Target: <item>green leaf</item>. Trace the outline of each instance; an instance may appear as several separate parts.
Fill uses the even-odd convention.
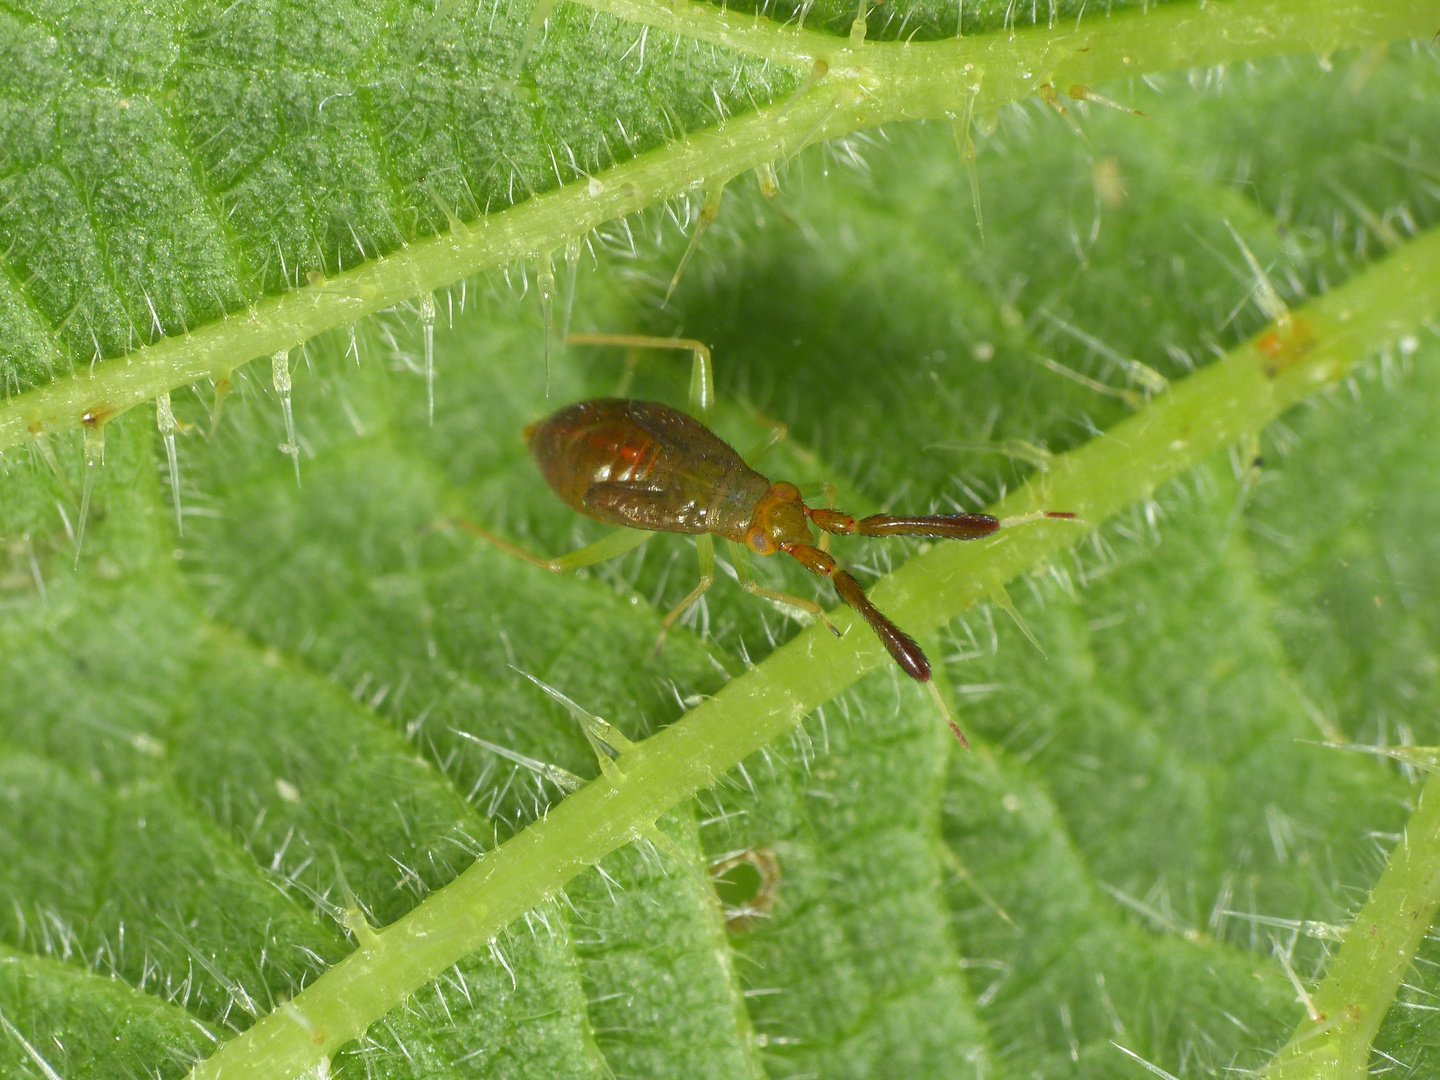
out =
[[[1419,786],[1440,743],[1440,506],[1432,490],[1430,422],[1439,407],[1439,72],[1427,4],[1168,3],[1112,13],[915,4],[869,11],[860,41],[849,6],[750,10],[598,0],[547,12],[496,6],[7,6],[0,133],[0,539],[0,1064],[21,1077],[292,1076],[315,1068],[350,1077],[856,1076],[1208,1076],[1276,1061],[1276,1075],[1359,1076],[1373,1060],[1432,1070],[1437,840]],[[694,584],[689,540],[671,535],[579,575],[549,576],[449,525],[465,517],[548,556],[603,535],[544,489],[518,432],[560,403],[619,392],[685,404],[685,357],[560,345],[559,328],[696,336],[714,348],[723,436],[747,448],[778,418],[790,427],[765,471],[807,486],[835,482],[846,510],[1067,509],[1083,522],[1021,522],[970,545],[836,540],[878,601],[926,645],[972,754],[846,611],[843,640],[742,592],[727,572],[655,654],[661,618]],[[706,190],[729,189],[670,302],[662,303]],[[765,559],[762,583],[831,605],[829,585]],[[616,726],[599,761],[580,722],[588,712]],[[961,154],[976,144],[983,242]]]

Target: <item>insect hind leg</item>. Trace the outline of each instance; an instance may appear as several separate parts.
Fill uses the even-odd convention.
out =
[[[757,443],[742,455],[745,462],[752,468],[757,468],[762,457],[772,448],[788,438],[789,425],[782,421],[776,420],[752,409],[752,415],[755,420],[768,428],[767,434]]]
[[[775,590],[764,588],[755,581],[750,562],[748,548],[733,541],[728,541],[738,582],[745,591],[758,597],[805,612],[823,623],[837,637],[843,637],[842,633],[828,617],[825,611],[819,604],[801,597]]]
[[[696,537],[697,560],[699,564],[700,578],[695,588],[663,617],[661,631],[651,655],[658,655],[664,644],[670,628],[688,609],[698,601],[713,583],[715,563],[713,537],[709,534],[701,534]]]
[[[620,529],[593,543],[558,557],[546,558],[535,554],[468,520],[458,519],[453,524],[507,553],[542,569],[556,573],[564,573],[610,560],[626,553],[644,544],[652,534],[643,530]]]
[[[698,340],[627,334],[579,333],[567,335],[566,345],[613,345],[637,348],[683,350],[693,352],[693,358],[689,395],[690,409],[693,415],[709,424],[715,398],[712,361],[709,348]],[[627,370],[626,385],[628,386],[629,374]]]

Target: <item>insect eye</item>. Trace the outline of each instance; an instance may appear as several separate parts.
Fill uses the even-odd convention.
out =
[[[747,544],[755,553],[763,555],[771,554],[776,550],[771,538],[764,530],[757,528],[752,528],[746,535]]]

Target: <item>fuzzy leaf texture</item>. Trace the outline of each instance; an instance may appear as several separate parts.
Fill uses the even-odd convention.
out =
[[[0,4],[0,1075],[22,1077],[646,1078],[985,1077],[1433,1076],[1440,1071],[1440,949],[1429,934],[1440,881],[1440,518],[1432,433],[1440,405],[1440,61],[1435,3],[931,3],[786,7],[587,0],[581,4],[117,3]],[[718,583],[654,653],[662,615],[694,585],[693,542],[673,535],[587,572],[550,576],[448,525],[466,517],[547,556],[603,536],[543,487],[518,433],[558,404],[617,392],[685,404],[686,356],[560,345],[564,329],[700,337],[716,356],[717,430],[742,449],[789,425],[762,467],[861,512],[1077,510],[1084,521],[1018,524],[973,545],[837,539],[835,551],[924,644],[974,753],[962,752],[931,702],[842,611],[843,641],[739,589],[723,545]],[[603,771],[577,719],[534,679],[615,725]],[[834,605],[829,586],[763,559],[761,583]],[[704,203],[727,184],[718,215],[665,300]]]

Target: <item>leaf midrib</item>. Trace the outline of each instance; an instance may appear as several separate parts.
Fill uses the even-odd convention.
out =
[[[865,65],[891,79],[894,101],[874,101],[852,115],[845,111],[845,85],[821,81],[801,95],[640,156],[606,172],[602,179],[615,189],[589,199],[587,182],[562,186],[483,220],[480,230],[493,241],[476,243],[473,227],[458,237],[447,232],[319,284],[276,295],[252,306],[248,317],[230,316],[178,338],[167,338],[127,355],[123,392],[110,364],[88,386],[56,381],[0,406],[0,448],[22,442],[40,432],[77,427],[84,413],[115,414],[165,391],[206,376],[220,377],[254,357],[292,348],[325,329],[350,323],[369,313],[452,283],[464,275],[519,258],[542,257],[593,227],[688,190],[703,179],[735,175],[755,165],[794,153],[799,145],[891,118],[957,114],[970,90],[951,76],[967,54],[983,55],[988,40],[1006,61],[1026,65],[1025,50],[1032,50],[1042,66],[1051,62],[1052,45],[1073,36],[1034,28],[1005,40],[999,35],[917,45],[866,43],[859,48]],[[1226,47],[1245,57],[1342,39],[1356,32],[1348,17],[1398,33],[1413,20],[1415,34],[1429,24],[1421,0],[1400,0],[1380,14],[1351,8],[1329,21],[1282,14],[1301,0],[1267,0],[1263,10],[1274,15],[1281,37],[1229,43],[1204,59],[1224,60]],[[1254,27],[1261,4],[1212,5],[1214,24],[1198,19],[1186,4],[1167,4],[1146,15],[1121,14],[1106,22],[1098,40],[1158,51],[1153,61],[1164,68],[1196,57],[1165,46],[1160,26],[1195,32],[1191,22],[1220,32],[1231,15],[1239,26]],[[987,109],[1031,92],[1038,77],[1026,72],[1022,81],[1003,71],[986,83]],[[1107,57],[1103,48],[1075,69],[1099,77],[1145,68],[1144,56]]]

